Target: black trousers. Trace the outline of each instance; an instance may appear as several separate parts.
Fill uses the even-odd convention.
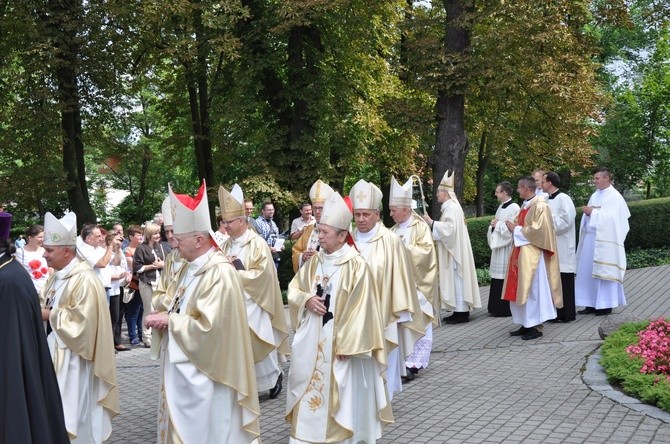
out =
[[[557,319],[565,321],[571,321],[576,319],[575,294],[575,286],[574,281],[575,277],[575,273],[561,273],[560,272],[563,296],[563,308],[557,309]]]
[[[492,316],[501,317],[507,317],[511,316],[510,306],[510,302],[502,299],[502,292],[504,283],[504,279],[491,279],[488,303],[488,311]]]
[[[120,314],[120,305],[122,298],[121,294],[115,296],[111,296],[109,306],[110,311],[111,321],[113,332],[114,345],[116,346],[122,344],[121,337],[121,331],[119,327],[117,332],[117,325],[121,325],[120,324],[122,317]]]

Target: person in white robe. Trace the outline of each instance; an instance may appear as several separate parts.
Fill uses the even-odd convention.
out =
[[[235,183],[230,193],[222,187],[219,188],[219,200],[222,222],[230,236],[220,248],[236,266],[238,275],[243,285],[246,303],[247,317],[251,333],[258,392],[269,391],[270,398],[275,399],[282,390],[283,373],[279,363],[280,354],[288,355],[288,331],[281,292],[270,248],[261,236],[247,228],[244,210],[244,198],[242,189]]]
[[[72,443],[101,443],[110,437],[112,429],[111,419],[119,412],[119,401],[116,383],[116,371],[112,329],[105,289],[89,264],[77,258],[76,249],[76,215],[70,211],[60,220],[50,213],[45,214],[44,257],[55,272],[47,281],[40,296],[43,320],[48,321],[47,339],[60,389],[66,426]]]
[[[470,311],[481,306],[481,301],[477,279],[473,253],[464,214],[456,195],[454,185],[454,175],[446,171],[438,187],[436,198],[441,205],[441,212],[440,219],[435,221],[427,214],[422,217],[429,224],[436,246],[439,268],[439,290],[442,308],[448,311],[453,311],[452,315],[442,319],[447,324],[458,324],[470,321]]]
[[[382,376],[386,365],[386,358],[382,318],[377,301],[376,287],[368,267],[356,249],[346,243],[352,215],[339,193],[333,193],[325,203],[318,230],[321,249],[298,272],[290,283],[288,293],[292,326],[295,330],[287,392],[286,420],[291,423],[290,443],[374,443],[382,436],[382,426],[393,421],[391,408]]]
[[[560,176],[554,172],[549,172],[544,175],[542,187],[547,194],[547,202],[551,210],[558,246],[558,253],[563,299],[563,307],[557,310],[557,318],[551,322],[570,322],[576,319],[575,296],[575,290],[576,252],[576,241],[575,224],[576,210],[571,197],[560,189],[561,181]]]
[[[259,404],[254,371],[251,341],[247,323],[243,290],[233,265],[212,243],[206,190],[204,180],[197,196],[176,195],[170,190],[174,237],[182,259],[186,261],[164,291],[153,299],[153,312],[145,318],[159,346],[152,345],[152,359],[161,359],[161,383],[159,397],[157,439],[158,443],[211,444],[239,444],[257,442],[259,434]]]
[[[440,304],[437,289],[438,266],[434,243],[429,227],[421,217],[412,210],[412,201],[413,183],[411,177],[402,187],[392,175],[390,191],[389,206],[391,216],[396,223],[391,229],[401,240],[405,246],[412,266],[417,295],[422,312],[433,321],[426,326],[425,336],[415,343],[413,353],[405,357],[405,365],[407,369],[406,380],[413,380],[419,369],[424,369],[428,367],[432,347],[433,333],[433,324],[438,325]]]
[[[407,369],[405,365],[405,358],[413,353],[416,342],[425,335],[426,327],[433,320],[422,311],[416,291],[412,266],[406,248],[396,234],[392,232],[379,222],[382,194],[378,186],[360,179],[350,190],[349,197],[352,202],[356,227],[352,235],[357,247],[370,269],[378,292],[387,343],[388,367],[386,375],[390,398],[402,391],[402,378],[407,376]]]
[[[585,306],[577,313],[584,314],[593,313],[598,316],[607,315],[615,308],[626,304],[623,282],[627,264],[624,244],[629,228],[628,220],[630,212],[624,199],[612,184],[610,171],[606,168],[599,168],[594,175],[594,182],[597,189],[590,198],[587,205],[582,208],[583,214],[581,221],[577,254],[577,271],[575,281],[575,301],[577,306]]]
[[[490,315],[496,317],[507,317],[511,316],[509,301],[503,300],[502,295],[504,280],[507,274],[513,243],[512,234],[505,225],[505,221],[513,221],[521,209],[512,199],[513,190],[510,182],[504,181],[496,184],[495,195],[500,204],[487,230],[487,241],[491,251],[489,272],[491,280],[487,309]]]

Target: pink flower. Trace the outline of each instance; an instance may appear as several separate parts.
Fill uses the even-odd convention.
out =
[[[43,274],[38,270],[32,272],[32,275],[34,279],[38,279],[42,278]]]
[[[43,275],[47,274],[48,270],[47,267],[42,267],[40,270]]]
[[[36,270],[40,268],[42,265],[42,263],[37,259],[31,260],[28,264],[32,270]]]
[[[627,347],[626,352],[632,357],[639,357],[645,361],[640,369],[640,373],[669,375],[667,378],[670,382],[670,325],[663,317],[651,322],[646,329],[638,332],[638,343]],[[661,378],[656,378],[655,383],[659,382]]]

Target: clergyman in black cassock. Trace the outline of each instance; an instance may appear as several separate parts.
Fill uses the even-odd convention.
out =
[[[65,426],[61,400],[58,384],[49,352],[40,311],[39,298],[31,279],[24,269],[11,255],[12,246],[5,237],[0,239],[0,355],[2,362],[0,369],[0,443],[70,443]]]

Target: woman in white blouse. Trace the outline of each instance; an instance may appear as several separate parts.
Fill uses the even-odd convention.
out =
[[[45,250],[42,246],[44,238],[44,229],[42,225],[33,225],[26,230],[26,237],[27,241],[24,247],[16,251],[15,256],[16,260],[25,268],[30,275],[37,292],[41,292],[40,291],[47,279],[51,270],[48,267],[46,261],[43,256]]]

